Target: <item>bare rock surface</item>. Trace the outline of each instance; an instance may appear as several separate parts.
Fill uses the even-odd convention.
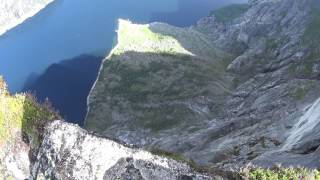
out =
[[[36,163],[33,170],[33,178],[58,179],[104,179],[108,180],[113,179],[147,179],[152,180],[161,179],[170,180],[175,179],[179,180],[186,179],[196,179],[203,180],[212,178],[198,173],[191,169],[189,165],[172,159],[152,154],[144,150],[124,145],[109,139],[104,138],[91,134],[77,126],[60,121],[55,121],[47,126],[43,142],[40,148]]]

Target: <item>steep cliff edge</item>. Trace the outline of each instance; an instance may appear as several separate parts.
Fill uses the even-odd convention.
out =
[[[25,179],[29,177],[30,173],[30,167],[34,161],[38,148],[42,140],[43,129],[47,121],[49,121],[60,117],[52,111],[49,105],[42,105],[37,103],[33,97],[27,94],[22,94],[10,95],[7,90],[4,81],[0,75],[0,179]]]
[[[212,167],[235,168],[250,162],[262,166],[271,166],[277,162],[287,166],[296,166],[319,167],[320,125],[318,103],[320,84],[320,55],[319,50],[320,6],[318,0],[255,0],[246,5],[234,5],[215,11],[211,15],[200,20],[196,26],[184,29],[160,23],[154,23],[147,25],[136,25],[126,21],[119,21],[118,44],[104,62],[97,81],[88,99],[89,110],[86,121],[86,128],[106,136],[116,138],[126,142],[143,146],[147,149],[159,149],[183,154],[200,164]],[[306,123],[308,127],[302,125]]]
[[[21,23],[27,19],[33,16],[53,1],[54,0],[2,0],[0,4],[0,36],[12,28]]]
[[[46,127],[46,131],[44,135],[44,139],[40,148],[36,163],[33,168],[33,173],[32,177],[35,179],[87,179],[104,179],[108,180],[115,179],[145,179],[156,180],[160,179],[171,180],[191,179],[208,180],[213,178],[195,172],[190,166],[185,163],[181,162],[161,156],[155,155],[137,148],[130,146],[126,146],[120,143],[91,134],[77,126],[60,121],[56,121],[51,123]]]
[[[190,163],[176,156],[165,154],[157,151],[157,154],[148,152],[130,145],[126,145],[117,141],[104,138],[88,132],[77,125],[70,124],[62,121],[54,120],[60,118],[51,108],[48,104],[38,104],[29,94],[22,94],[10,95],[7,90],[2,78],[0,78],[0,179],[9,180],[13,179],[17,180],[34,179],[75,179],[79,180],[86,179],[145,179],[149,180],[162,179],[175,179],[179,180],[184,179],[206,180],[218,178],[218,176],[209,176],[206,174],[197,172]]]

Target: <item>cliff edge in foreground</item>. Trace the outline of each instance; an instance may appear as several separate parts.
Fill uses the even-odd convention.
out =
[[[42,179],[40,178],[51,179],[84,179],[88,180],[101,179],[109,180],[114,179],[123,179],[172,180],[197,179],[202,180],[213,179],[205,175],[202,175],[192,170],[190,166],[182,162],[160,156],[154,155],[146,151],[134,147],[126,146],[114,141],[91,134],[77,126],[60,121],[54,121],[47,126],[43,141],[35,164],[33,170],[33,178]]]

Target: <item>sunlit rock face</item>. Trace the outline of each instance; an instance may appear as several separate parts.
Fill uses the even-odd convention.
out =
[[[152,154],[143,150],[123,145],[114,141],[93,135],[75,125],[69,124],[60,121],[56,121],[47,126],[46,131],[44,135],[44,139],[38,154],[37,161],[33,169],[33,178],[58,179],[72,179],[77,180],[88,179],[104,179],[108,180],[113,179],[130,179],[153,180],[196,179],[205,180],[213,178],[194,172],[187,164],[163,157]]]
[[[33,16],[50,3],[54,1],[52,0],[2,0],[0,4],[0,35],[1,35],[12,28],[26,20],[28,18]]]
[[[320,59],[319,48],[320,36],[318,31],[320,22],[319,4],[317,0],[255,0],[246,5],[234,5],[216,11],[199,21],[195,26],[188,28],[178,28],[159,23],[140,25],[120,22],[118,33],[118,44],[105,60],[95,85],[88,99],[89,111],[86,121],[86,128],[129,143],[141,145],[147,148],[156,148],[184,154],[198,163],[227,169],[242,166],[250,162],[262,166],[271,166],[276,163],[295,166],[319,167],[319,153],[320,137],[317,131],[319,120],[315,110],[311,112],[307,108],[319,106],[315,100],[319,98],[320,78]],[[305,118],[309,114],[313,114],[313,118]],[[300,139],[290,140],[297,137]]]
[[[22,138],[20,130],[16,130],[12,135],[14,137],[12,141],[5,143],[1,143],[0,146],[0,179],[10,179],[8,178],[19,180],[23,180],[29,178],[30,174],[30,165],[31,165],[29,157],[30,147],[27,143],[24,142]]]

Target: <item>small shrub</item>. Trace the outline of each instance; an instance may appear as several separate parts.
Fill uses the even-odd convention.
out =
[[[260,168],[252,169],[249,171],[249,175],[244,175],[250,177],[246,177],[243,179],[247,178],[250,180],[298,180],[302,179],[307,180],[311,180],[315,179],[317,180],[320,178],[318,170],[314,170],[303,168],[283,168],[279,167],[281,168],[265,169]]]

